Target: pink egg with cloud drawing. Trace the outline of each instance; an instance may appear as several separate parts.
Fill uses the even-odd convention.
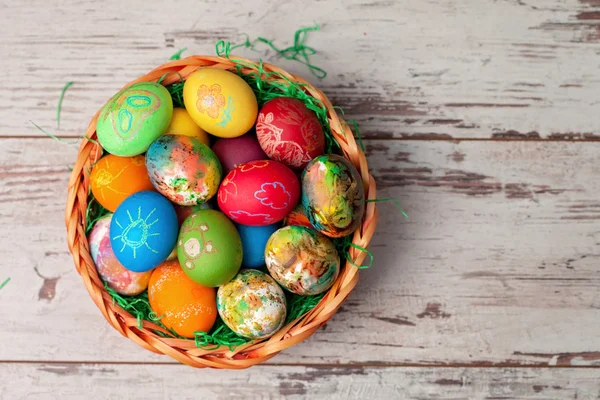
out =
[[[221,184],[218,191],[218,204],[220,209],[231,219],[240,224],[254,226],[260,226],[269,225],[282,220],[297,205],[300,194],[300,185],[298,179],[293,171],[281,163],[270,160],[260,160],[249,162],[241,165],[229,172]]]

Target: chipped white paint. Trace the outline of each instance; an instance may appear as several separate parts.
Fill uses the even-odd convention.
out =
[[[597,31],[599,3],[585,0],[465,0],[457,3],[437,0],[381,1],[370,0],[293,2],[280,0],[253,2],[238,0],[217,3],[182,0],[166,11],[161,3],[111,0],[96,4],[85,2],[4,2],[0,27],[3,83],[0,87],[0,135],[42,135],[28,120],[32,119],[50,131],[55,125],[55,106],[61,89],[67,81],[74,81],[65,98],[60,135],[81,135],[94,112],[125,83],[165,61],[181,47],[189,49],[183,54],[214,54],[215,43],[221,39],[240,43],[244,34],[274,38],[280,47],[291,44],[295,29],[315,23],[322,25],[322,31],[309,33],[308,44],[319,51],[312,61],[330,73],[319,85],[340,106],[361,123],[363,134],[372,136],[465,137],[489,138],[495,135],[558,137],[600,135],[600,119],[589,117],[597,114],[600,79],[597,73],[600,36]],[[279,59],[259,44],[256,52],[239,50],[243,55],[275,62],[318,83],[303,65]]]
[[[141,398],[149,400],[209,398],[280,399],[313,399],[318,398],[351,400],[358,399],[457,399],[554,400],[559,399],[596,400],[600,393],[597,370],[584,369],[423,368],[389,367],[378,368],[358,367],[259,366],[250,370],[236,371],[195,370],[177,365],[117,365],[33,364],[0,364],[0,388],[3,398],[14,400],[27,398],[44,399],[78,400],[82,398],[107,399],[126,399]]]
[[[0,139],[0,279],[13,278],[0,292],[0,398],[51,398],[60,390],[61,398],[143,398],[248,397],[409,398],[598,399],[597,369],[497,368],[501,366],[600,366],[600,307],[598,253],[600,207],[596,143],[367,141],[369,158],[380,187],[379,196],[397,196],[411,217],[405,222],[392,204],[381,204],[381,223],[371,247],[376,257],[374,268],[361,272],[361,281],[337,315],[318,334],[269,361],[297,366],[272,365],[234,372],[192,370],[147,352],[120,336],[103,320],[82,285],[66,248],[63,215],[68,169],[75,157],[75,148],[44,138],[28,119],[53,132],[57,98],[66,81],[74,81],[64,100],[60,135],[79,136],[93,114],[120,86],[168,59],[177,50],[187,46],[186,54],[213,54],[216,40],[241,41],[242,33],[276,39],[279,46],[289,45],[296,28],[318,22],[323,30],[309,34],[308,44],[320,52],[312,60],[330,74],[319,82],[303,66],[277,58],[272,51],[239,51],[250,58],[262,57],[313,81],[360,123],[364,137],[463,138],[599,138],[598,69],[600,5],[599,0],[467,0],[453,3],[436,0],[382,1],[368,0],[291,2],[284,0],[214,2],[183,0],[167,8],[158,2],[123,1],[87,2],[33,1],[0,3],[0,55],[3,77],[0,87],[0,137],[38,137],[34,139]],[[491,366],[495,368],[460,368],[456,365]],[[418,368],[399,367],[403,364],[422,365]],[[446,364],[453,368],[422,366]]]

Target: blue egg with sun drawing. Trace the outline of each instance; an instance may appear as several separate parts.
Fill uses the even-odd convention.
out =
[[[160,194],[150,191],[140,191],[126,198],[118,207],[113,215],[110,227],[110,233],[111,245],[117,259],[125,268],[135,272],[143,272],[153,269],[165,260],[174,249],[178,234],[178,222],[176,213],[170,202]]]

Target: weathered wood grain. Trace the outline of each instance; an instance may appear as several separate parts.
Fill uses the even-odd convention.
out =
[[[0,136],[42,136],[29,119],[52,131],[59,92],[67,81],[75,81],[65,98],[60,135],[81,135],[94,112],[125,83],[165,61],[179,48],[188,47],[186,54],[213,54],[217,40],[242,41],[242,33],[276,39],[277,46],[291,45],[294,30],[317,22],[323,29],[310,35],[307,43],[319,51],[312,61],[330,73],[319,85],[350,117],[359,120],[365,137],[565,139],[599,139],[600,121],[597,117],[600,80],[597,73],[600,44],[600,3],[588,0],[467,0],[456,3],[437,0],[383,1],[368,0],[291,2],[283,0],[218,2],[183,0],[167,7],[159,2],[126,2],[115,0],[96,3],[77,1],[27,1],[1,3],[0,52],[3,80],[0,86]],[[276,63],[317,83],[304,66],[283,60],[259,47],[261,53],[239,50],[242,54]]]
[[[555,366],[600,365],[600,314],[598,232],[600,184],[597,157],[599,144],[575,142],[407,141],[366,140],[371,166],[380,186],[379,197],[397,196],[411,218],[406,222],[392,203],[382,203],[380,225],[371,247],[376,259],[373,268],[361,272],[359,284],[337,315],[315,337],[273,358],[273,363],[360,363],[396,365],[532,365]],[[84,289],[66,248],[63,215],[68,168],[75,156],[76,148],[48,139],[1,139],[0,144],[0,249],[3,255],[0,280],[9,275],[13,279],[0,292],[0,360],[63,361],[140,361],[171,362],[166,358],[152,355],[119,336],[103,319]]]
[[[312,399],[319,398],[351,400],[356,399],[441,399],[566,400],[596,400],[600,395],[600,388],[598,370],[584,369],[500,369],[464,368],[403,368],[341,367],[261,366],[241,371],[198,371],[178,365],[119,365],[43,364],[0,364],[2,395],[11,400],[32,399],[45,399],[78,400],[82,398],[107,399],[126,399],[141,398],[150,400],[211,398],[222,399],[240,398],[249,399]]]

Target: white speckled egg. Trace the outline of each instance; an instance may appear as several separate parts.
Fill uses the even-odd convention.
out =
[[[283,291],[272,277],[262,272],[252,269],[247,269],[240,272],[229,282],[220,287],[217,293],[217,306],[219,315],[228,327],[241,336],[253,339],[261,339],[270,337],[274,334],[283,326],[286,316],[286,299]]]

